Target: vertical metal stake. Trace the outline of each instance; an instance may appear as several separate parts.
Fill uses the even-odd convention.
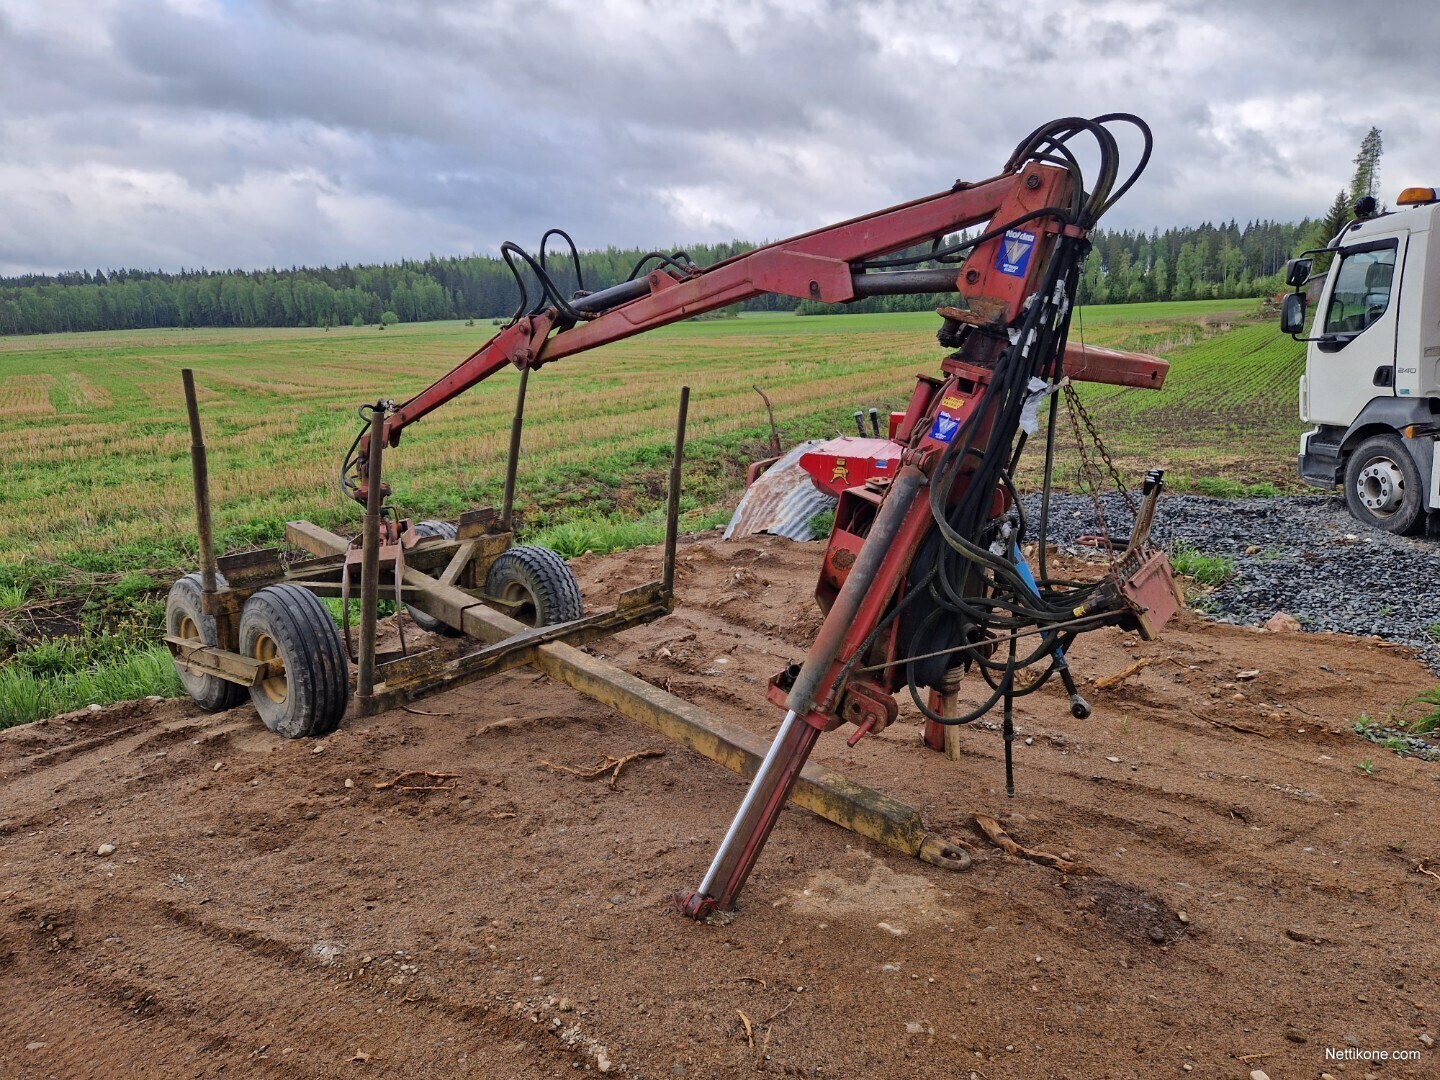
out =
[[[377,402],[372,411],[366,466],[367,497],[362,536],[361,621],[357,679],[357,697],[367,699],[373,696],[379,589],[380,518],[382,506],[382,458],[385,435],[385,405]]]
[[[662,588],[663,592],[667,597],[673,594],[675,561],[678,536],[678,520],[681,479],[690,387],[682,386],[669,482]]]
[[[207,457],[198,410],[198,405],[192,369],[186,368],[181,371],[191,436],[191,456],[202,583],[202,611],[205,606],[204,597],[212,596],[217,588],[217,574],[209,499]]]
[[[501,532],[511,532],[513,525],[513,506],[518,467],[525,402],[530,371],[527,366],[521,369],[514,415],[513,414],[506,474],[504,485],[500,526]]]
[[[940,713],[948,718],[953,718],[959,715],[958,699],[960,683],[966,673],[962,666],[956,666],[947,670],[942,680]],[[952,724],[944,726],[943,737],[943,750],[947,760],[958,761],[962,759],[959,725]]]

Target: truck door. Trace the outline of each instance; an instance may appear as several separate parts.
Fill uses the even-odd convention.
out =
[[[1369,241],[1342,248],[1330,273],[1331,282],[1322,310],[1318,310],[1307,357],[1308,395],[1306,419],[1313,423],[1348,426],[1367,403],[1377,396],[1394,396],[1398,299],[1405,244],[1404,236]]]

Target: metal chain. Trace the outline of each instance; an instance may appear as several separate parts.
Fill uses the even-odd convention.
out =
[[[1083,421],[1094,444],[1105,464],[1111,478],[1132,514],[1138,513],[1139,506],[1131,494],[1128,486],[1116,467],[1100,434],[1091,418],[1071,385],[1067,384],[1070,402]]]
[[[1089,453],[1085,434],[1081,430],[1082,421],[1089,437],[1088,442],[1095,447],[1104,463],[1111,479],[1134,518],[1138,513],[1138,506],[1115,465],[1092,419],[1082,403],[1072,384],[1066,381],[1063,385],[1069,418],[1081,461],[1080,478],[1090,493],[1098,527],[1112,561],[1115,557],[1115,548],[1111,542],[1100,496],[1103,479],[1102,472]]]
[[[1077,398],[1071,385],[1067,382],[1062,384],[1067,406],[1067,411],[1080,459],[1079,480],[1091,496],[1096,522],[1107,549],[1113,552],[1113,545],[1109,543],[1108,530],[1099,497],[1099,489],[1102,479],[1098,468],[1089,455],[1084,437],[1080,428],[1076,406]]]

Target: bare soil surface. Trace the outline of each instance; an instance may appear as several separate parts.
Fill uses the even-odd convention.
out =
[[[638,1078],[742,1076],[1016,1078],[1289,1077],[1440,1076],[1436,927],[1440,856],[1434,825],[1440,765],[1399,758],[1354,736],[1358,714],[1384,716],[1435,679],[1403,650],[1365,639],[1216,625],[1184,613],[1156,643],[1105,630],[1076,644],[1071,663],[1084,678],[1152,661],[1118,688],[1089,690],[1097,715],[1074,721],[1058,687],[1022,700],[1016,798],[1005,798],[998,730],[963,728],[961,762],[922,748],[916,715],[849,750],[841,731],[822,738],[816,759],[923,810],[930,824],[974,846],[974,868],[950,873],[902,856],[792,807],[782,816],[732,922],[697,926],[674,911],[671,894],[696,887],[744,792],[743,780],[538,674],[523,669],[375,718],[351,721],[323,741],[284,742],[265,731],[249,706],[211,717],[187,701],[139,702],[47,721],[0,734],[0,1077],[545,1077],[604,1071]],[[821,547],[762,537],[726,544],[706,536],[681,547],[678,612],[590,650],[733,721],[770,734],[780,718],[762,698],[768,676],[803,653],[820,619],[811,596]],[[646,550],[574,563],[591,604],[655,575],[659,556]],[[975,826],[976,813],[997,817],[1016,841],[1084,865],[1070,874],[1000,852]],[[630,762],[614,786],[561,771],[656,748],[664,754]],[[455,775],[389,783],[408,769]]]

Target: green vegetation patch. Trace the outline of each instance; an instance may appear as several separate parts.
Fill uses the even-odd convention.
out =
[[[143,674],[160,632],[165,584],[198,562],[180,368],[194,368],[206,436],[217,539],[222,552],[279,544],[286,520],[307,519],[345,535],[358,531],[361,510],[337,491],[340,458],[359,428],[356,406],[385,396],[405,400],[445,373],[494,331],[494,325],[402,322],[387,328],[141,330],[0,339],[0,451],[7,465],[0,500],[0,670],[14,699],[37,699],[37,683],[55,684],[42,707],[59,710],[101,699],[100,683],[136,696],[174,682]],[[782,444],[852,432],[854,409],[903,410],[918,372],[934,372],[940,361],[932,312],[795,316],[747,312],[740,317],[679,324],[544,367],[530,381],[517,500],[521,542],[548,545],[568,556],[660,541],[679,384],[692,387],[681,527],[700,530],[724,523],[741,493],[746,465],[768,454],[769,428],[755,385],[771,396]],[[1172,487],[1234,497],[1294,491],[1295,389],[1304,353],[1272,323],[1253,322],[1254,301],[1212,300],[1081,308],[1072,335],[1094,344],[1160,351],[1173,365],[1161,391],[1080,384],[1080,391],[1121,471],[1133,482],[1150,466],[1167,466]],[[398,512],[412,518],[453,518],[466,508],[498,504],[516,385],[516,373],[506,371],[409,428],[384,463]],[[1061,434],[1056,480],[1074,486],[1078,456],[1071,437]],[[1035,485],[1041,456],[1037,439],[1022,457],[1020,482]],[[64,634],[101,645],[29,654]],[[1194,564],[1196,580],[1234,571]],[[34,716],[33,707],[9,709],[5,716]]]
[[[75,666],[67,658],[57,669],[47,669],[23,653],[0,670],[0,729],[79,709],[91,704],[102,705],[154,695],[170,697],[179,695],[182,689],[168,649],[162,645],[153,645],[109,660]],[[77,657],[86,650],[76,650]]]

